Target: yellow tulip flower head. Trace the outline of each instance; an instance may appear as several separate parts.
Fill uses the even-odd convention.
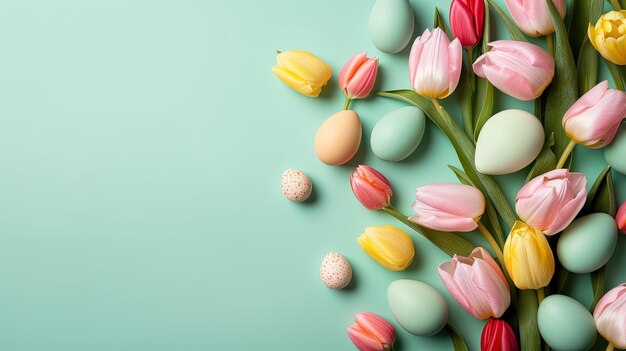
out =
[[[411,263],[415,253],[413,242],[410,236],[405,231],[390,225],[388,226],[372,226],[365,228],[365,232],[356,239],[364,251],[372,258],[388,270],[395,271],[400,271],[406,269]]]
[[[619,65],[626,65],[626,10],[612,11],[607,13],[600,17],[595,26],[589,24],[588,31],[588,36],[590,41],[595,48],[606,60]]]
[[[332,71],[329,65],[309,52],[297,50],[281,52],[277,55],[277,62],[278,66],[274,66],[272,70],[275,75],[286,84],[295,90],[304,95],[311,97],[317,97],[332,75]]]
[[[506,268],[510,276],[517,288],[522,289],[538,289],[547,286],[551,280],[555,270],[555,262],[553,254],[544,233],[539,229],[530,227],[522,221],[516,221],[505,243],[503,253]]]

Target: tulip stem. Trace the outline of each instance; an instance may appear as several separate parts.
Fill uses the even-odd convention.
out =
[[[570,140],[570,141],[560,158],[555,168],[555,169],[559,169],[563,167],[571,153],[576,145],[576,143],[572,140]]]
[[[618,11],[622,10],[620,3],[619,4],[618,0],[611,0],[610,2],[613,7],[616,11]]]
[[[615,346],[611,343],[609,343],[606,349],[606,351],[613,351],[615,348]]]
[[[348,110],[349,106],[350,106],[351,100],[349,97],[347,97],[344,104],[343,110]]]
[[[553,38],[552,34],[548,34],[544,37],[546,37],[546,42],[547,48],[549,53],[554,57],[555,52],[554,51],[554,45]]]
[[[478,228],[481,233],[488,242],[494,251],[498,260],[503,267],[504,269],[504,260],[502,251],[493,237],[486,227],[480,221],[476,224],[478,224]]]
[[[473,48],[469,48],[465,51],[467,51],[468,57],[468,70],[470,85],[472,93],[475,91],[475,74],[473,70]]]
[[[544,288],[540,288],[536,290],[537,294],[537,296],[538,304],[542,304],[541,303],[545,297],[545,292]]]

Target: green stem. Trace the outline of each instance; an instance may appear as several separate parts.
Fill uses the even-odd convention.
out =
[[[618,0],[610,0],[611,4],[616,11],[618,11],[622,10],[620,3],[619,4]]]
[[[615,348],[615,346],[611,343],[609,343],[606,349],[606,351],[613,351]]]
[[[548,51],[553,57],[554,55],[554,43],[552,34],[548,34],[544,37],[546,37],[546,42]]]
[[[474,48],[468,48],[466,49],[468,56],[468,71],[471,90],[472,94],[475,90],[475,74],[473,70],[473,54]]]
[[[457,331],[450,324],[446,324],[445,328],[444,328],[448,334],[449,334],[455,351],[468,351],[468,349],[463,339]]]
[[[511,300],[514,306],[517,304],[516,288],[506,268],[504,258],[501,249],[494,239],[493,237],[486,227],[479,220],[478,224],[478,228],[481,233],[488,242],[494,251],[507,281],[511,292]]]
[[[343,110],[348,110],[349,106],[350,106],[351,100],[349,97],[347,97],[344,104]]]
[[[555,169],[559,169],[563,167],[569,156],[573,150],[576,145],[576,143],[572,140],[571,139],[569,143],[566,147],[557,164],[555,168]]]
[[[545,292],[544,288],[540,288],[536,290],[537,292],[537,298],[538,304],[541,304],[545,297]]]

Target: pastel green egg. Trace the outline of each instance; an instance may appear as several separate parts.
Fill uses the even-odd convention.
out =
[[[588,310],[581,304],[573,298],[563,295],[556,294],[546,297],[541,303],[538,310],[537,320],[540,333],[542,337],[549,346],[555,350],[562,351],[582,351],[587,350],[594,344],[597,334],[594,319]]]
[[[414,15],[412,9],[408,0],[377,0],[374,5],[370,13],[368,28],[370,38],[374,45],[381,51],[392,54],[401,51],[409,42],[412,36],[414,27]]]
[[[423,136],[426,124],[426,119],[424,113],[418,108],[412,106],[408,106],[393,111],[385,115],[377,122],[372,131],[370,142],[373,153],[379,158],[386,161],[397,162],[406,158],[412,154],[418,146]]]
[[[568,270],[575,273],[586,273],[594,271],[606,264],[612,255],[616,245],[618,234],[615,219],[611,216],[604,213],[594,213],[579,218],[572,222],[560,235],[557,245],[557,255],[562,265]]]
[[[388,289],[388,302],[393,315],[397,322],[405,329],[412,334],[420,336],[430,336],[435,334],[441,330],[446,324],[448,317],[448,306],[442,295],[430,285],[419,281],[406,279],[401,279],[391,283]]]
[[[622,123],[618,130],[617,134],[613,140],[609,145],[604,148],[604,154],[606,162],[611,165],[613,169],[622,174],[626,175],[626,123]]]

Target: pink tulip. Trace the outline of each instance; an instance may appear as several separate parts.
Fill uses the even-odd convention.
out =
[[[460,77],[462,62],[462,46],[458,39],[455,39],[451,42],[444,31],[439,28],[435,28],[432,32],[426,29],[422,35],[416,39],[412,47],[409,58],[409,70],[410,82],[413,88],[419,95],[432,98],[444,98],[451,94],[457,87]]]
[[[483,194],[477,189],[471,186],[459,184],[447,183],[435,183],[421,187],[416,190],[416,201],[411,205],[416,213],[414,216],[409,217],[409,220],[432,229],[444,231],[453,231],[466,232],[471,231],[477,228],[477,223],[484,211],[485,207],[485,200]]]
[[[585,203],[587,181],[585,175],[581,173],[570,172],[566,169],[557,169],[536,177],[522,187],[516,196],[516,212],[521,219],[532,227],[542,230],[545,235],[553,235],[565,229],[574,219]]]
[[[626,202],[622,203],[622,204],[617,212],[616,216],[616,220],[618,228],[621,232],[626,234]]]
[[[439,275],[443,283],[449,292],[462,308],[476,318],[482,320],[491,317],[500,318],[509,306],[511,297],[508,284],[501,269],[487,251],[481,247],[476,247],[468,257],[459,256],[455,255],[451,262],[442,263],[438,269]]]
[[[540,47],[533,44],[509,40],[498,40],[488,44],[492,49],[479,57],[472,66],[476,75],[485,78],[501,91],[518,99],[528,101],[539,97],[552,80],[554,75],[554,61],[550,54]]]
[[[366,312],[362,312],[355,315],[355,324],[347,328],[348,334],[351,340],[360,351],[383,351],[392,350],[396,332],[394,327],[383,318],[372,313]]]
[[[521,30],[526,34],[532,37],[537,37],[550,34],[555,31],[552,19],[546,0],[506,0],[507,7],[514,21]],[[552,0],[562,18],[565,18],[566,8],[566,0]]]
[[[366,57],[366,52],[361,52],[353,56],[342,68],[339,75],[339,85],[349,99],[359,99],[366,98],[370,93],[376,80],[378,65],[378,57],[370,58]]]
[[[482,39],[483,35],[485,16],[485,5],[484,0],[453,0],[450,7],[450,26],[452,33],[455,38],[458,38],[463,47],[472,48]]]
[[[562,124],[566,134],[575,142],[590,148],[601,148],[611,143],[622,121],[626,116],[626,93],[619,90],[609,89],[608,81],[603,81],[590,90],[576,101],[568,110],[563,117]]]
[[[484,327],[481,337],[481,351],[519,351],[519,346],[518,341],[515,333],[511,326],[503,320],[497,319],[490,319]]]
[[[626,282],[607,292],[599,301],[594,310],[593,314],[598,332],[608,341],[614,346],[619,349],[626,349]]]
[[[383,175],[371,167],[364,165],[359,165],[349,179],[353,192],[359,201],[367,208],[371,210],[379,210],[389,205],[390,203],[390,198],[393,194],[390,184]]]

